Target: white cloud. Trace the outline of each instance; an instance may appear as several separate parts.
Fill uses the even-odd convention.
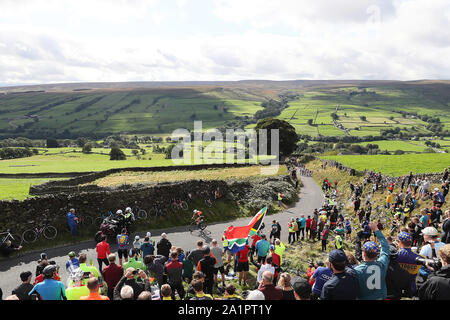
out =
[[[233,1],[229,0],[216,0],[214,12],[200,12],[199,16],[214,15],[217,21],[196,21],[202,32],[190,33],[178,25],[177,14],[160,8],[158,1],[94,1],[80,0],[76,2],[48,1],[52,6],[43,6],[41,1],[20,1],[0,0],[0,84],[85,81],[197,80],[282,79],[391,79],[408,80],[428,78],[450,79],[450,36],[450,6],[448,0],[408,0],[390,1],[384,0],[332,1],[286,0],[281,2],[260,0]],[[177,25],[180,35],[177,40],[165,36],[164,29]],[[173,6],[182,8],[183,14],[188,14],[188,2],[177,0]],[[67,20],[67,25],[55,26],[62,20]],[[133,32],[140,28],[145,30],[139,34]],[[161,31],[150,34],[153,29]]]

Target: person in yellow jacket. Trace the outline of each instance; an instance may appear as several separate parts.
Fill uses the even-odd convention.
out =
[[[288,242],[290,244],[296,241],[295,238],[296,233],[295,230],[296,226],[298,228],[297,222],[296,222],[294,218],[293,217],[290,223],[289,221],[288,227],[289,231]]]
[[[281,241],[280,239],[276,239],[275,242],[275,248],[274,252],[280,256],[280,266],[282,262],[282,258],[286,248],[285,247],[285,246]]]

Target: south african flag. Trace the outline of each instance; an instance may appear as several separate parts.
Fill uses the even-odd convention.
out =
[[[263,219],[267,211],[267,207],[264,207],[255,215],[247,226],[243,226],[239,227],[230,226],[225,232],[225,236],[228,241],[228,246],[224,248],[234,253],[238,252],[244,248],[247,242],[247,238],[257,233],[263,221]]]

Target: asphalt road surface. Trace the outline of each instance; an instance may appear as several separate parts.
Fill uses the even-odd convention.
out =
[[[21,256],[5,260],[0,261],[0,287],[3,291],[3,298],[10,295],[13,289],[21,283],[19,275],[24,271],[32,271],[34,281],[35,270],[40,256],[40,252],[45,252],[50,260],[54,260],[60,267],[60,276],[66,286],[68,275],[65,269],[65,265],[68,259],[67,252],[74,251],[78,254],[83,253],[87,253],[88,262],[90,258],[98,269],[95,247],[96,243],[92,240],[72,245],[49,249],[45,249],[39,252],[27,253]],[[283,212],[273,215],[266,215],[264,221],[266,226],[265,230],[267,233],[273,219],[279,221],[282,227],[281,240],[287,243],[288,233],[288,222],[294,217],[298,217],[302,214],[308,215],[312,213],[315,208],[319,209],[324,202],[323,194],[320,188],[311,177],[300,177],[304,185],[299,194],[299,199],[295,206]],[[152,234],[152,239],[159,242],[161,233],[165,232],[172,245],[183,248],[186,251],[196,248],[196,243],[199,239],[203,239],[208,245],[212,239],[217,239],[220,245],[223,232],[229,225],[240,226],[247,225],[251,218],[250,216],[232,221],[216,223],[208,226],[202,234],[197,231],[190,233],[186,226],[161,230],[149,230]],[[117,244],[111,245],[111,252],[117,252]],[[138,233],[143,238],[146,232]],[[129,238],[131,243],[134,239],[134,236]]]

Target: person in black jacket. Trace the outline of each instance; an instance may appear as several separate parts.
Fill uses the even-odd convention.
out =
[[[204,283],[205,293],[210,294],[212,294],[212,291],[214,283],[214,266],[217,262],[217,261],[210,253],[210,249],[207,245],[203,249],[203,252],[204,256],[198,263],[197,270],[202,271],[205,275],[205,281]]]
[[[399,300],[403,297],[412,297],[411,286],[411,278],[409,272],[402,268],[397,262],[398,252],[397,248],[393,245],[390,245],[390,258],[385,280],[387,289],[387,300]]]
[[[441,241],[444,243],[450,243],[450,210],[446,210],[445,213],[445,219],[442,225],[442,230]]]
[[[172,245],[168,239],[166,233],[162,233],[161,235],[162,239],[157,243],[157,254],[160,255],[164,256],[168,259]]]
[[[20,285],[12,291],[12,294],[17,296],[20,300],[31,300],[31,296],[27,294],[33,289],[33,285],[31,283],[32,278],[32,274],[30,271],[26,271],[21,273],[20,276],[22,283],[21,285]]]
[[[142,270],[136,275],[141,276],[142,282],[136,281],[134,273],[135,269],[131,267],[126,270],[124,275],[115,287],[113,297],[114,295],[114,300],[122,300],[120,293],[123,286],[126,285],[132,287],[134,295],[134,300],[137,300],[138,296],[144,291],[151,291],[151,286],[148,278],[145,272]]]
[[[161,255],[153,256],[148,255],[144,257],[143,261],[147,268],[147,272],[148,272],[150,276],[154,277],[157,281],[159,288],[164,284],[164,269],[165,263],[168,259],[166,257]]]
[[[439,249],[438,252],[442,265],[442,268],[429,276],[427,281],[423,285],[418,288],[418,294],[419,300],[448,300],[450,296],[450,244],[446,244]]]

